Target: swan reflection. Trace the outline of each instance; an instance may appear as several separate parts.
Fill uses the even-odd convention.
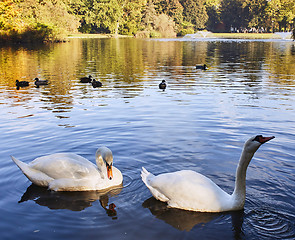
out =
[[[94,191],[72,192],[59,192],[51,191],[46,188],[37,186],[33,184],[29,186],[19,202],[20,203],[31,200],[42,206],[46,206],[50,209],[66,209],[74,211],[81,211],[93,205],[91,204],[99,199],[101,206],[105,209],[107,214],[112,218],[116,218],[116,212],[114,203],[109,203],[109,198],[117,195],[122,191],[122,186],[121,186],[103,191]]]
[[[224,213],[208,213],[188,211],[183,210],[174,208],[169,208],[166,203],[156,200],[153,196],[143,202],[142,206],[149,209],[152,214],[159,219],[163,220],[165,222],[175,228],[182,231],[190,231],[194,226],[199,224],[203,225],[219,217],[227,214],[231,214],[232,224],[232,229],[234,233],[236,239],[239,239],[239,237],[242,233],[242,227],[244,210],[239,211]]]

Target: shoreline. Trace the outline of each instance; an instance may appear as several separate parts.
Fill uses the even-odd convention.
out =
[[[281,37],[279,34],[273,33],[216,33],[208,32],[204,38],[203,36],[204,39],[208,38],[227,39],[268,39],[294,40],[291,35],[285,38]],[[70,41],[72,39],[98,39],[121,38],[137,38],[133,36],[124,35],[106,34],[89,34],[77,33],[75,34],[70,34],[66,36],[62,36],[60,39],[52,41],[43,42],[44,44],[49,43],[57,43]],[[5,41],[5,40],[0,38],[0,42],[4,45],[15,45],[13,44],[21,45],[25,44],[36,43],[36,41],[20,41],[22,40],[16,41],[9,40]],[[201,36],[197,36],[199,37],[187,37],[188,39],[190,38],[194,38],[199,39],[203,37]],[[176,39],[180,39],[185,37],[186,36],[183,36],[179,37],[174,38]],[[152,39],[154,38],[150,38],[148,39]],[[166,38],[161,38],[164,39]]]
[[[232,39],[291,39],[291,36],[286,38],[282,38],[279,34],[271,33],[214,33],[210,32],[203,38],[211,38]],[[122,35],[106,34],[71,34],[66,37],[66,39],[79,38],[136,38],[133,36]],[[183,38],[184,36],[180,37],[176,37],[179,38]]]

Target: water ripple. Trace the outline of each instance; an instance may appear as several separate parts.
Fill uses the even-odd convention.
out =
[[[259,236],[259,239],[263,238],[266,239],[274,239],[272,238],[281,239],[294,239],[295,235],[294,233],[295,227],[294,221],[295,215],[288,214],[284,212],[279,212],[278,210],[266,209],[264,208],[260,209],[256,208],[248,212],[245,216],[245,224],[247,227],[247,229],[251,229],[253,235]]]

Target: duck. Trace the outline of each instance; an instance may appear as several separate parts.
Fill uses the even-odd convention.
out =
[[[196,69],[207,70],[208,70],[208,68],[206,64],[202,65],[196,65]]]
[[[94,88],[103,86],[101,85],[103,84],[99,81],[96,81],[94,78],[91,83],[93,87]]]
[[[274,138],[274,136],[268,137],[263,137],[262,135],[258,135],[252,137],[246,141],[236,170],[235,187],[233,192],[231,195],[227,193],[218,186],[210,179],[200,173],[190,170],[184,170],[168,173],[164,173],[156,176],[149,172],[143,167],[141,173],[141,177],[143,182],[157,200],[168,203],[168,207],[199,212],[223,212],[240,210],[244,208],[246,192],[246,170],[254,154],[262,144],[263,144]]]
[[[159,89],[166,89],[167,85],[165,81],[166,80],[162,80],[162,81],[159,85]]]
[[[30,181],[37,186],[46,187],[50,190],[57,191],[94,191],[103,190],[121,185],[123,180],[123,176],[119,169],[113,166],[113,155],[111,150],[104,146],[98,148],[95,155],[96,165],[85,158],[74,153],[58,153],[42,156],[35,159],[28,164],[19,160],[12,156],[11,157],[13,161]]]
[[[48,85],[48,80],[40,80],[39,78],[35,78],[34,81],[36,82],[34,82],[37,87],[39,87],[41,85]]]
[[[88,77],[84,77],[80,78],[80,83],[91,83],[92,81],[92,77],[90,74]]]
[[[22,81],[16,80],[16,86],[17,88],[21,87],[25,87],[29,86],[29,82],[27,81]]]

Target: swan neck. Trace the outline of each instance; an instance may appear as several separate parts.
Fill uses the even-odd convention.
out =
[[[96,158],[96,162],[98,171],[102,179],[106,178],[105,173],[107,172],[106,165],[101,155],[97,155]]]
[[[235,205],[239,205],[237,206],[241,208],[244,206],[246,193],[246,174],[247,168],[250,162],[253,157],[254,153],[246,151],[245,147],[241,155],[236,171],[235,188],[233,193],[232,196],[234,200]]]

